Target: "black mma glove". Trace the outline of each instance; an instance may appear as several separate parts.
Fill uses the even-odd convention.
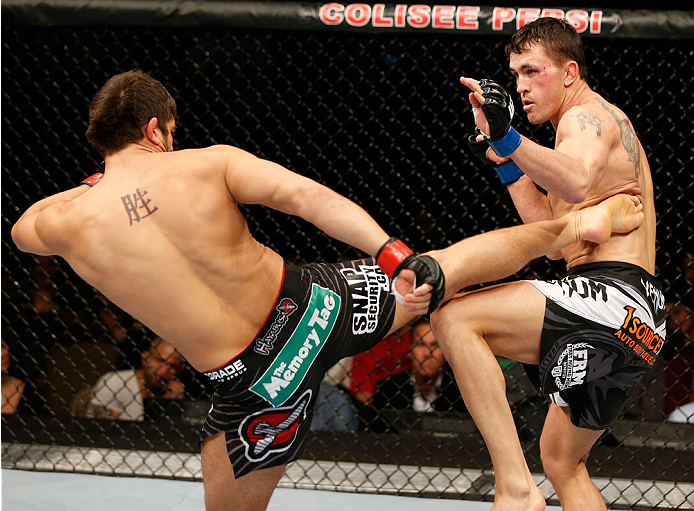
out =
[[[511,159],[500,163],[494,162],[487,157],[487,152],[491,146],[484,140],[477,142],[477,136],[478,132],[468,137],[468,145],[472,153],[484,164],[492,166],[502,183],[506,185],[511,184],[518,180],[524,173]]]
[[[404,269],[412,269],[415,273],[415,286],[427,283],[432,285],[432,296],[429,307],[428,312],[432,313],[437,309],[443,299],[445,292],[445,277],[437,261],[426,255],[415,256],[412,250],[399,239],[392,237],[381,247],[376,255],[377,264],[392,281],[392,291],[401,303],[402,298],[395,290],[395,280],[400,272]]]
[[[487,139],[488,144],[492,147],[498,156],[502,157],[506,157],[516,150],[521,142],[521,138],[517,131],[510,125],[514,114],[514,105],[507,91],[497,83],[489,79],[483,79],[478,83],[482,89],[485,102],[481,107],[488,123],[490,133]]]

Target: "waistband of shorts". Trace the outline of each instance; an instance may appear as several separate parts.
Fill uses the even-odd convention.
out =
[[[655,276],[640,266],[631,263],[616,261],[600,261],[602,262],[587,263],[571,267],[567,271],[567,276],[587,276],[594,274],[601,276],[606,276],[624,280],[623,276],[626,274],[637,275],[646,278],[651,281],[659,282]]]
[[[273,304],[268,312],[264,321],[257,332],[250,340],[246,347],[228,361],[218,367],[202,373],[204,375],[217,371],[231,364],[243,354],[253,343],[259,335],[265,328],[276,309],[279,300],[287,286],[288,282],[300,277],[301,269],[295,264],[285,260],[284,262],[282,279],[281,284]]]

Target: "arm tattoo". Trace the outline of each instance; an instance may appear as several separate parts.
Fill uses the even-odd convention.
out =
[[[596,136],[599,137],[601,136],[601,125],[603,121],[599,116],[586,112],[581,112],[576,115],[572,116],[578,120],[581,131],[585,131],[587,129],[587,125],[591,125],[595,126],[596,132]]]
[[[598,103],[614,118],[620,130],[621,136],[621,141],[630,161],[634,164],[635,172],[635,178],[638,180],[640,168],[640,150],[637,138],[627,117],[620,117],[616,111],[610,107],[610,105],[600,99],[597,99]]]

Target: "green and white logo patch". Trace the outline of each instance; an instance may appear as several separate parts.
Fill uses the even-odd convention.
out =
[[[333,329],[339,313],[341,300],[337,294],[330,290],[313,283],[309,304],[297,326],[285,345],[260,379],[249,389],[276,407],[282,406],[298,388],[323,347]]]

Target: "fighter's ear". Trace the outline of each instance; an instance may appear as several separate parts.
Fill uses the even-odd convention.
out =
[[[580,71],[579,66],[577,62],[573,60],[568,60],[564,65],[564,69],[566,74],[564,82],[566,87],[571,86],[580,76]]]
[[[158,117],[152,117],[145,126],[144,130],[144,134],[147,139],[156,145],[160,145],[161,141],[159,140],[159,136],[156,132],[158,125]]]

